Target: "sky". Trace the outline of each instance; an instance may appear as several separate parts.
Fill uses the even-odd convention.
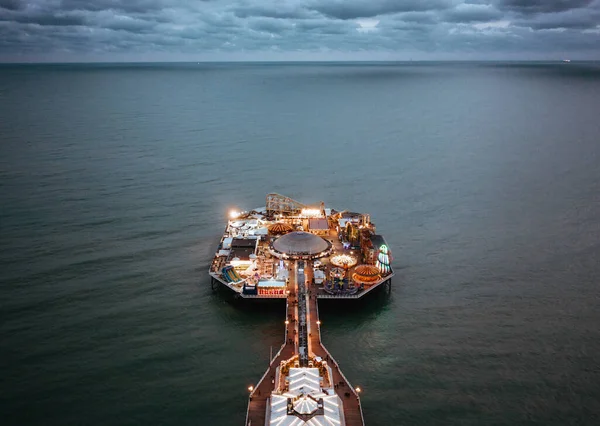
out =
[[[0,0],[0,62],[166,61],[361,60],[508,60],[600,59],[600,0],[251,0]]]

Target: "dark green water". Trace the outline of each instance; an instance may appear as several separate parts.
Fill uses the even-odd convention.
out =
[[[257,307],[233,301],[226,292],[211,292],[207,270],[229,207],[251,208],[263,205],[266,192],[279,192],[307,202],[324,201],[334,207],[369,212],[392,248],[397,273],[391,294],[379,293],[358,304],[322,304],[323,339],[353,384],[362,386],[366,425],[596,425],[600,420],[600,289],[600,66],[596,64],[410,64],[84,65],[0,67],[0,270],[0,348],[2,371],[0,398],[3,425],[243,425],[248,385],[260,379],[268,361],[269,347],[282,342],[284,306]]]

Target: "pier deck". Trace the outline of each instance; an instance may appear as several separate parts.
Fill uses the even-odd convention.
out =
[[[290,424],[338,425],[364,426],[364,422],[358,388],[353,388],[342,372],[337,363],[321,342],[318,299],[358,299],[385,285],[391,290],[391,280],[394,275],[391,252],[383,236],[376,232],[376,227],[369,214],[324,207],[326,203],[307,205],[280,194],[268,193],[264,207],[244,211],[230,210],[228,222],[209,269],[212,289],[222,285],[233,292],[235,298],[252,299],[286,299],[285,336],[279,351],[270,359],[265,372],[255,386],[250,386],[246,425],[263,426]]]
[[[318,319],[318,315],[317,300],[312,296],[309,301],[310,309],[310,335],[309,339],[312,352],[317,356],[329,360],[333,378],[332,376],[333,383],[338,385],[336,391],[343,403],[345,422],[345,426],[364,426],[364,422],[359,398],[355,390],[340,370],[339,365],[322,344],[320,337],[320,327],[317,323]]]
[[[246,422],[247,426],[261,426],[265,425],[267,407],[267,403],[270,396],[274,389],[274,381],[277,368],[281,362],[290,358],[295,354],[294,345],[286,343],[282,346],[280,353],[271,361],[269,368],[259,383],[251,394],[248,406],[247,418]]]
[[[284,294],[246,294],[242,292],[243,282],[235,283],[227,282],[219,272],[221,268],[225,263],[225,259],[220,259],[217,257],[209,271],[212,280],[219,283],[233,291],[240,297],[248,299],[282,299],[288,297]],[[365,288],[354,293],[342,292],[335,294],[328,293],[322,285],[317,285],[312,288],[312,292],[319,298],[328,299],[359,299],[376,289],[386,284],[390,283],[394,275],[393,270],[378,281],[368,285]],[[348,254],[354,257],[359,257],[360,250],[349,250],[344,248],[336,230],[331,228],[322,237],[331,243],[334,254]],[[321,259],[329,265],[325,268],[326,276],[329,276],[330,271],[333,266],[329,264],[328,257]],[[351,268],[348,275],[352,272],[353,268]]]
[[[355,294],[330,294],[325,291],[322,285],[316,285],[312,287],[312,291],[318,298],[329,299],[359,299],[377,288],[390,282],[394,275],[393,271],[379,282],[373,284]],[[342,243],[339,239],[337,233],[334,229],[330,229],[328,234],[323,237],[332,243],[334,249],[334,253],[343,253],[352,252],[352,250],[345,250]],[[328,274],[331,266],[326,267],[326,274]],[[313,281],[311,275],[309,282]]]
[[[288,286],[289,293],[286,305],[286,313],[285,317],[288,321],[285,330],[284,342],[276,355],[270,362],[268,369],[250,394],[246,423],[247,426],[265,425],[268,400],[275,387],[275,382],[276,370],[280,363],[288,359],[297,354],[297,330],[298,326],[296,278],[296,274],[290,274],[290,280]]]
[[[304,326],[307,334],[308,354],[327,360],[332,374],[332,380],[335,385],[336,392],[343,404],[345,426],[364,426],[362,411],[358,394],[342,373],[338,364],[321,342],[317,300],[315,292],[315,287],[310,284],[313,276],[312,262],[308,262],[303,273],[298,274],[298,262],[290,262],[289,271],[290,280],[288,286],[289,293],[287,302],[286,317],[290,323],[286,325],[285,340],[279,352],[270,363],[269,367],[250,395],[246,421],[246,426],[262,426],[266,424],[269,397],[274,390],[277,382],[276,377],[276,371],[281,362],[289,359],[295,355],[299,355],[299,346]],[[302,324],[298,306],[298,300],[305,301],[306,323]],[[298,279],[306,280],[299,285]]]
[[[317,296],[313,290],[314,286],[309,286],[310,292],[308,299],[308,314],[309,344],[310,350],[314,355],[330,361],[330,365],[333,377],[332,376],[333,383],[338,385],[336,388],[336,392],[343,403],[346,426],[364,426],[364,422],[359,397],[356,391],[351,385],[341,371],[337,362],[331,355],[322,343],[320,333],[320,324],[319,320]],[[313,274],[313,269],[309,266],[306,270],[306,274],[307,282],[311,282]]]

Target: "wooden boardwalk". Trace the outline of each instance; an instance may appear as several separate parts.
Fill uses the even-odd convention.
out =
[[[289,359],[295,354],[294,344],[284,344],[279,355],[274,358],[267,371],[258,384],[251,393],[249,401],[246,423],[247,426],[264,426],[266,418],[267,401],[274,388],[274,382],[276,369],[282,361]]]
[[[267,405],[268,399],[273,391],[276,383],[276,370],[281,361],[285,361],[297,354],[297,321],[293,320],[297,318],[297,292],[296,287],[295,274],[290,274],[290,280],[288,286],[290,293],[286,305],[286,319],[290,323],[286,324],[284,342],[277,354],[270,363],[269,367],[259,382],[250,394],[246,422],[246,426],[265,426]]]
[[[266,421],[266,415],[268,404],[268,400],[277,382],[276,371],[281,361],[287,360],[298,353],[298,321],[297,296],[298,286],[296,282],[296,270],[294,265],[290,270],[290,281],[288,287],[290,294],[287,302],[286,317],[290,321],[286,326],[286,334],[284,343],[278,353],[271,362],[268,369],[250,394],[246,422],[246,426],[264,426]],[[337,363],[322,344],[320,336],[320,327],[317,323],[318,319],[318,310],[315,287],[307,283],[307,305],[308,349],[310,356],[318,356],[326,360],[332,371],[332,381],[336,385],[335,389],[343,405],[345,425],[350,426],[364,426],[364,422],[359,397],[357,393],[342,373]],[[305,273],[306,282],[310,283],[313,277],[312,262],[306,262]]]
[[[362,411],[358,394],[345,377],[341,371],[338,364],[324,346],[321,341],[319,322],[317,297],[313,287],[309,285],[310,292],[308,313],[309,331],[309,349],[312,354],[327,360],[333,375],[332,379],[333,383],[338,385],[335,390],[343,404],[345,421],[345,426],[364,426],[364,421]],[[312,270],[307,268],[307,280],[309,283],[312,278]]]

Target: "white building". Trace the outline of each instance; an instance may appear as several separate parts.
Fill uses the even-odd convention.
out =
[[[323,388],[318,368],[290,368],[287,378],[288,385],[285,393],[272,393],[270,400],[270,406],[266,424],[273,426],[299,426],[303,425],[314,426],[341,426],[345,425],[342,402],[335,392],[333,388]]]

